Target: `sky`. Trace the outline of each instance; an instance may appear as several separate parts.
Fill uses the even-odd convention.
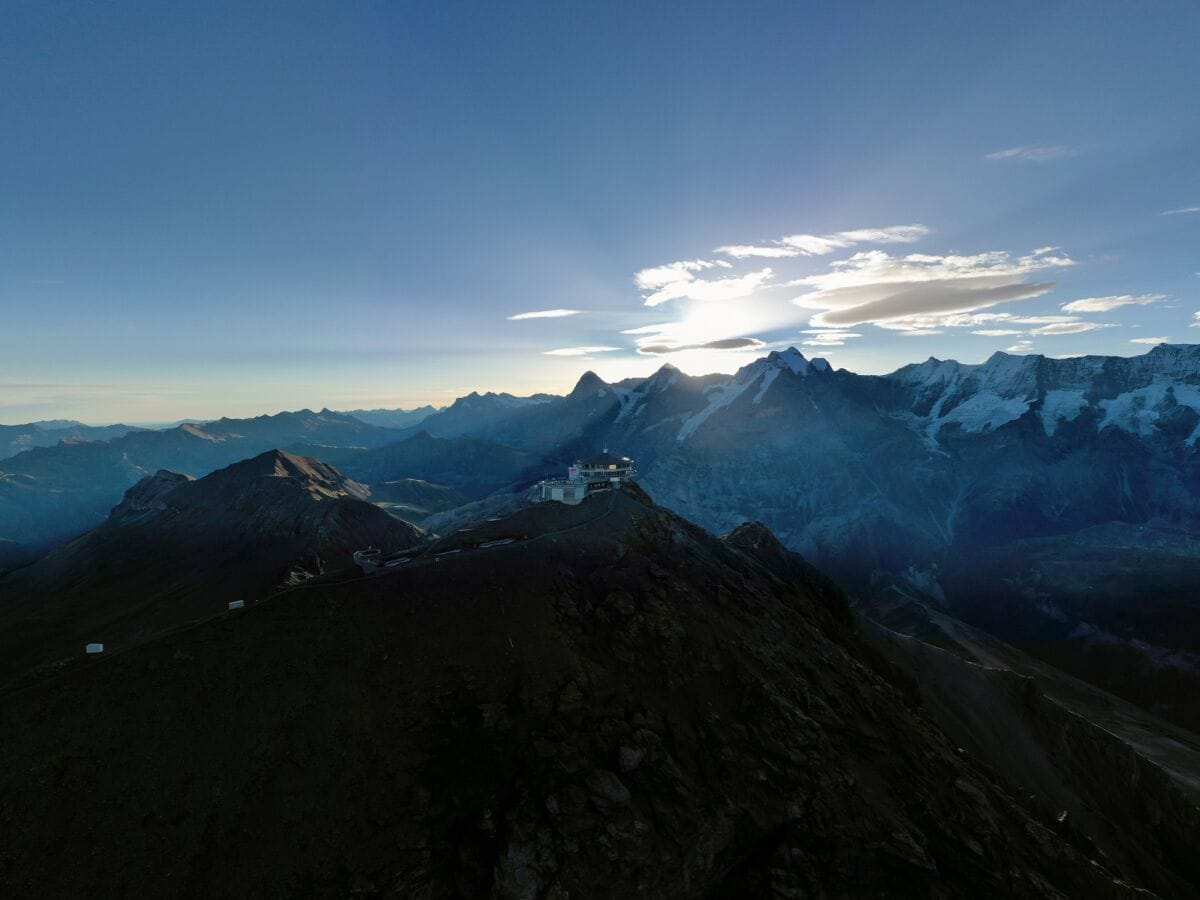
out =
[[[1156,342],[1200,343],[1200,3],[710,3],[620,2],[472,3],[68,3],[6,2],[0,67],[0,423],[67,417],[95,423],[264,414],[284,409],[440,406],[469,391],[566,392],[586,368],[609,380],[650,373],[667,361],[689,372],[731,371],[772,349],[791,346],[857,372],[880,373],[932,356],[978,363],[997,350],[1055,356],[1143,353]]]

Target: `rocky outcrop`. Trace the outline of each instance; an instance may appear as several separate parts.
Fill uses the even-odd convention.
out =
[[[144,478],[126,492],[122,502],[113,509],[110,517],[114,519],[123,519],[145,513],[166,510],[166,504],[164,497],[178,486],[193,480],[191,476],[163,469],[151,476]]]
[[[1200,883],[1200,862],[1194,854],[1195,835],[1200,834],[1200,739],[1030,660],[1023,660],[1018,652],[986,637],[983,649],[972,654],[972,640],[960,642],[945,634],[949,647],[943,649],[870,623],[864,632],[869,642],[909,678],[926,711],[955,743],[1000,775],[1031,804],[1056,820],[1058,829],[1086,841],[1140,883],[1165,897],[1192,897]],[[1026,673],[1005,667],[1006,660]]]

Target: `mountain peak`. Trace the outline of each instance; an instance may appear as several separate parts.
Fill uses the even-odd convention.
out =
[[[810,363],[801,352],[794,347],[790,347],[783,351],[773,351],[766,357],[768,361],[781,362],[785,365],[795,374],[801,374],[809,371]]]
[[[589,370],[582,375],[569,396],[576,397],[604,390],[608,387],[607,383],[594,372]]]
[[[153,475],[146,476],[126,491],[122,501],[111,511],[111,517],[115,518],[165,508],[164,496],[182,484],[194,481],[191,476],[164,469],[161,469]]]
[[[329,495],[341,495],[346,494],[357,496],[363,493],[363,487],[345,478],[336,468],[314,458],[297,455],[278,449],[273,449],[215,472],[205,478],[227,486],[234,485],[249,487],[261,478],[289,479],[308,489],[310,493]]]
[[[1145,354],[1145,358],[1152,362],[1156,367],[1162,367],[1164,371],[1183,375],[1200,373],[1200,344],[1171,344],[1164,342],[1154,346]]]
[[[1042,354],[1015,354],[1000,350],[997,350],[990,355],[983,365],[990,366],[1003,365],[1014,361],[1019,364],[1023,364],[1028,360],[1035,360],[1044,358]]]
[[[653,390],[662,391],[667,389],[676,382],[682,373],[677,367],[670,363],[665,363],[642,383],[641,393],[647,393]]]

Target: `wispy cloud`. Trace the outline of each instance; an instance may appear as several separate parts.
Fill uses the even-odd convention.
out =
[[[773,272],[769,267],[740,276],[715,279],[696,278],[693,270],[677,270],[670,267],[660,267],[637,273],[635,279],[640,288],[653,291],[644,297],[644,306],[657,306],[672,300],[685,298],[702,301],[721,301],[735,299],[751,295],[772,278]]]
[[[1196,327],[1200,328],[1200,312],[1195,312],[1193,315],[1194,322],[1190,323],[1189,327]]]
[[[1200,206],[1187,206],[1164,211],[1159,215],[1174,215],[1185,214],[1200,213]]]
[[[715,340],[697,344],[646,344],[638,347],[637,352],[648,355],[660,355],[693,350],[739,350],[756,349],[766,346],[764,341],[754,338],[728,338]]]
[[[1013,353],[1028,353],[1032,351],[1033,345],[1031,341],[1027,340],[1023,340],[1017,342],[1011,346],[1006,348],[1006,352]]]
[[[1157,337],[1143,337],[1130,339],[1131,343],[1154,345],[1165,343],[1170,343],[1170,337],[1166,336],[1159,336]]]
[[[714,252],[722,253],[739,259],[751,257],[774,258],[786,258],[800,255],[800,251],[794,247],[770,245],[766,246],[756,245],[726,245],[715,248]]]
[[[1128,295],[1129,294],[1098,297],[1085,298],[1069,302],[1060,306],[1064,311],[1073,313],[1106,312],[1128,305],[1149,305],[1165,299],[1166,295],[1158,294]]]
[[[769,267],[743,274],[719,258],[697,258],[644,269],[634,276],[646,306],[657,306],[672,300],[685,300],[661,323],[628,328],[621,334],[634,336],[638,353],[650,355],[712,349],[745,350],[763,346],[760,340],[798,323],[799,315],[809,320],[801,345],[809,347],[837,347],[864,336],[855,326],[870,324],[907,337],[935,336],[963,328],[983,337],[1017,339],[1012,352],[1029,352],[1037,337],[1081,334],[1114,327],[1112,323],[1090,321],[1073,313],[1106,311],[1130,304],[1146,305],[1165,298],[1159,295],[1119,295],[1083,298],[1066,305],[1060,314],[1022,316],[992,309],[997,306],[1046,295],[1056,284],[1043,275],[1077,265],[1064,250],[1049,244],[1021,254],[997,249],[973,254],[900,252],[884,247],[852,249],[861,244],[911,244],[932,232],[927,226],[915,224],[811,234],[791,234],[772,241],[717,247],[715,252],[739,259],[772,259],[789,276],[787,259],[821,257],[841,251],[818,272],[788,279]],[[772,288],[795,287],[804,291],[783,305]]]
[[[632,335],[660,334],[671,328],[673,323],[658,323],[624,330],[620,332],[621,334]]]
[[[1081,151],[1078,147],[1068,145],[1036,144],[1029,144],[999,150],[986,154],[986,159],[993,161],[1008,161],[1041,163],[1074,157],[1079,155]]]
[[[930,228],[919,224],[856,229],[821,235],[803,233],[784,236],[778,240],[759,245],[727,245],[715,248],[715,252],[738,258],[758,257],[773,258],[826,255],[842,249],[847,249],[863,243],[883,244],[912,243],[929,234]]]
[[[567,309],[560,309],[553,309],[525,312],[508,316],[507,319],[512,321],[545,318],[553,318],[566,317],[580,314],[581,310]]]
[[[544,355],[569,357],[584,356],[596,353],[619,351],[622,348],[607,346],[580,346],[544,351]]]
[[[1052,323],[1033,329],[1029,334],[1038,335],[1063,335],[1085,333],[1106,328],[1117,327],[1111,323],[1099,323],[1083,321],[1075,321],[1073,322],[1060,322]]]
[[[876,250],[856,253],[847,259],[832,263],[828,272],[799,279],[791,283],[816,289],[793,299],[795,305],[820,311],[810,323],[815,326],[848,326],[871,323],[903,329],[940,327],[938,320],[911,321],[917,317],[969,313],[998,304],[1041,296],[1053,288],[1054,282],[1032,282],[1024,279],[1033,272],[1075,265],[1073,260],[1048,246],[1015,259],[1007,252],[993,251],[969,256],[914,254],[898,257]]]
[[[811,329],[801,332],[809,336],[802,342],[804,346],[819,348],[843,346],[847,340],[863,337],[861,333],[839,330]]]
[[[731,268],[731,264],[725,261],[714,261],[697,259],[678,261],[641,270],[635,276],[635,282],[641,290],[654,290],[674,283],[694,280],[696,272],[716,267]]]

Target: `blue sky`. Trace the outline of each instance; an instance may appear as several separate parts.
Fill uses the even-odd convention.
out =
[[[792,345],[858,372],[882,372],[933,355],[977,362],[999,348],[1056,355],[1143,352],[1152,337],[1191,343],[1200,299],[1200,7],[1195,3],[812,4],[518,3],[59,4],[41,1],[6,5],[0,60],[0,422],[67,416],[95,422],[254,414],[287,408],[438,405],[470,390],[565,391],[586,367],[610,378],[649,373],[667,360],[690,372],[732,370],[771,347]],[[574,314],[510,319],[553,309]]]

